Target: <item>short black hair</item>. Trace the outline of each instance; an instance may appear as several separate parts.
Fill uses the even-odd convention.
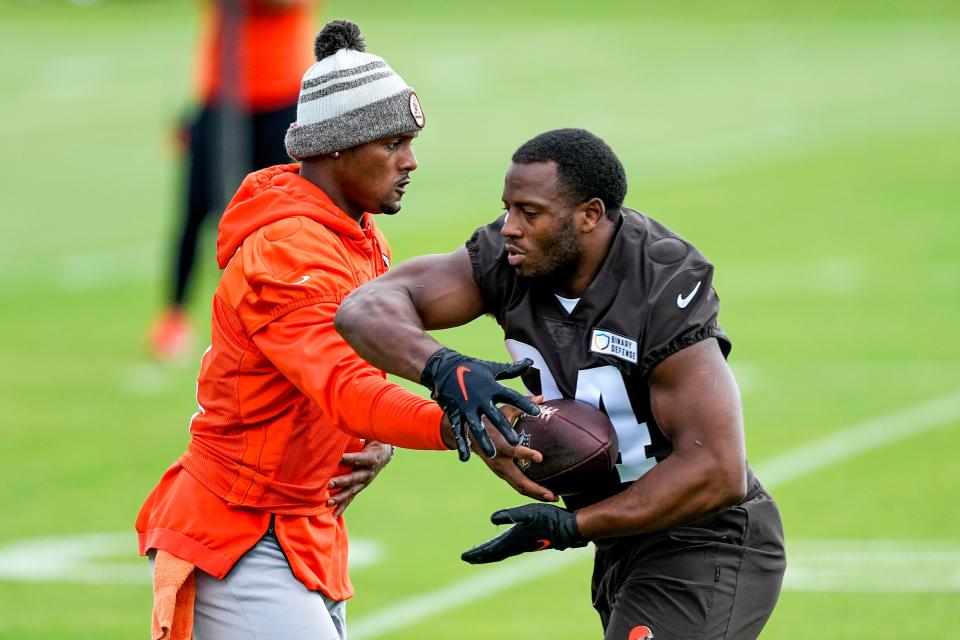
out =
[[[602,139],[583,129],[565,128],[545,132],[524,143],[512,156],[512,162],[518,164],[531,164],[551,161],[556,163],[559,182],[567,191],[572,204],[579,204],[595,197],[602,199],[609,219],[615,220],[627,192],[627,181],[623,166],[612,150]]]

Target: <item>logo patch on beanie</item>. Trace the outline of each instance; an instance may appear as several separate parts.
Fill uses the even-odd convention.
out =
[[[415,123],[419,128],[423,128],[425,124],[425,116],[418,98],[415,92],[411,92],[409,98],[409,103],[410,111]]]

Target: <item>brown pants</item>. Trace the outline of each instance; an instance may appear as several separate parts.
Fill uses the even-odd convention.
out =
[[[756,483],[743,502],[706,519],[648,536],[629,538],[598,546],[592,584],[594,606],[600,615],[607,640],[750,640],[758,636],[777,602],[786,564],[780,515],[773,499]]]

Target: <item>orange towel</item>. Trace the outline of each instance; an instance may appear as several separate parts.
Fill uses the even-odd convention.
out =
[[[195,565],[162,550],[157,550],[154,562],[154,572],[153,579],[154,601],[151,636],[152,640],[191,640],[194,614],[195,584]]]

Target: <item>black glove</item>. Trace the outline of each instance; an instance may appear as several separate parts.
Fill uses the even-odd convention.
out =
[[[582,536],[577,526],[575,513],[552,505],[530,504],[498,511],[490,517],[494,524],[515,524],[510,529],[492,540],[477,546],[463,553],[461,559],[472,564],[482,564],[501,561],[506,558],[526,552],[534,552],[549,548],[561,550],[573,547],[583,547],[588,543]]]
[[[481,416],[485,415],[511,445],[516,445],[519,440],[514,430],[494,403],[499,402],[510,404],[531,415],[539,415],[540,408],[518,392],[498,384],[497,380],[517,377],[534,363],[529,358],[514,364],[502,364],[471,358],[445,347],[430,356],[421,375],[421,383],[432,391],[431,397],[443,408],[452,426],[458,449],[460,460],[465,462],[470,456],[470,442],[464,430],[464,420],[485,456],[494,457],[496,450],[482,422]]]

